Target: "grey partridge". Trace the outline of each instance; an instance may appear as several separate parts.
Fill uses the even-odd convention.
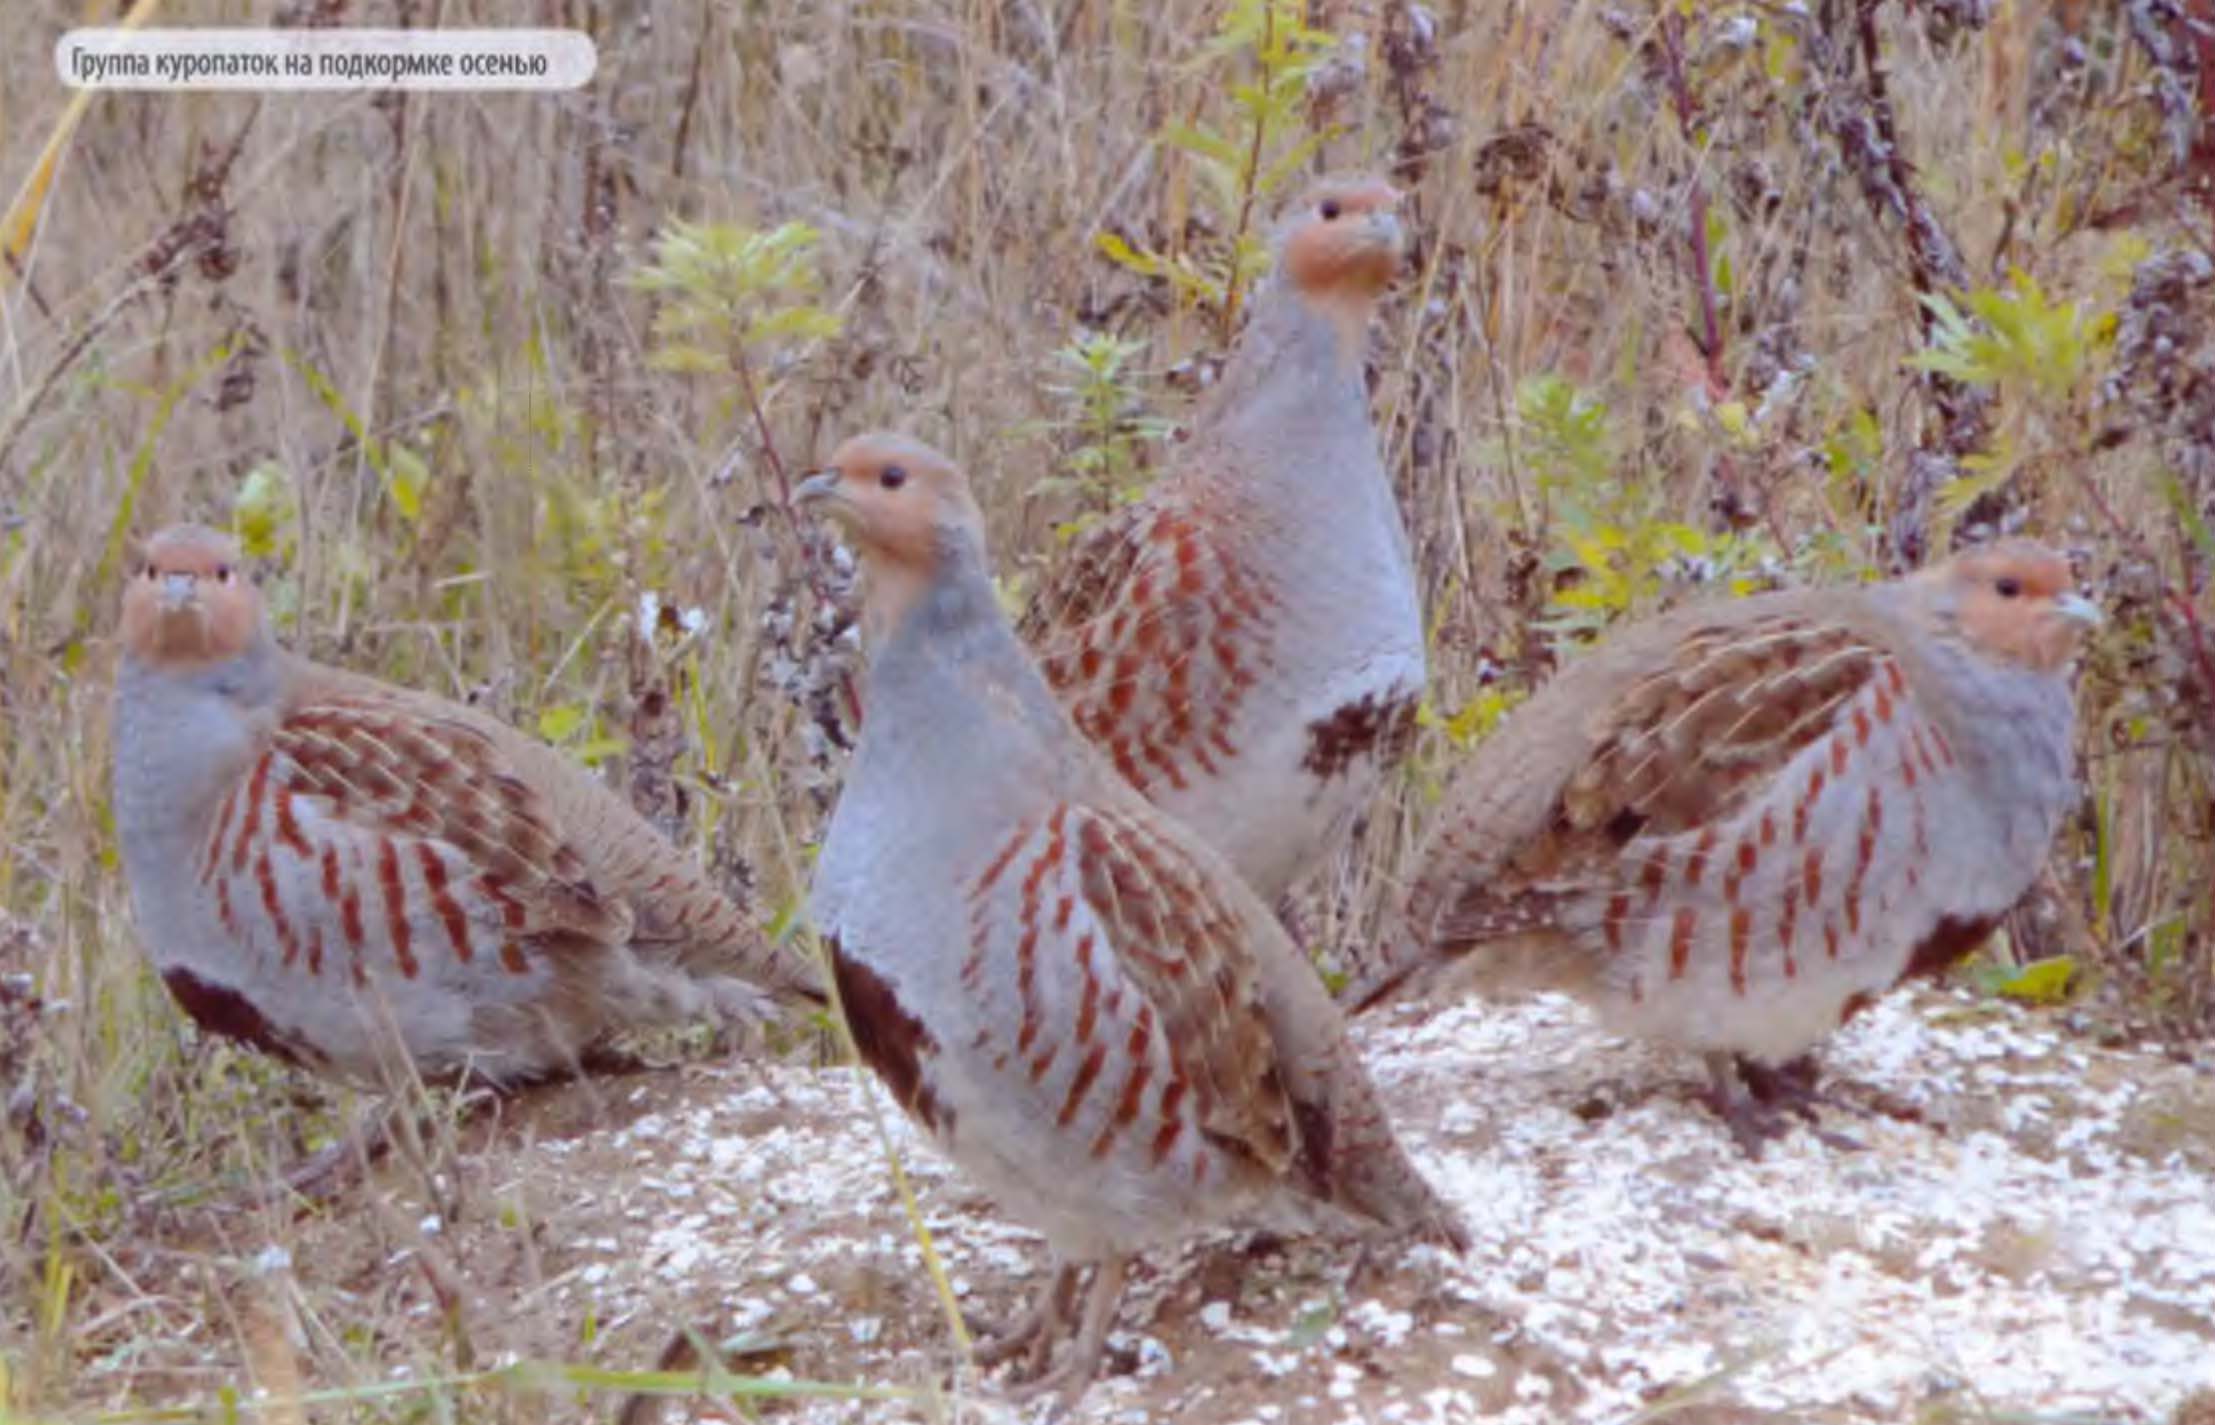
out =
[[[820,851],[810,913],[827,944],[837,994],[862,1056],[941,1148],[1051,1244],[1063,1267],[1023,1330],[1003,1346],[1029,1345],[1036,1386],[1078,1393],[1096,1372],[1131,1254],[1230,1218],[1288,1227],[1426,1233],[1460,1244],[1463,1228],[1404,1154],[1326,993],[1266,908],[1207,843],[1148,804],[1076,729],[1003,617],[987,570],[981,519],[962,474],[937,451],[901,436],[852,438],[795,495],[848,528],[862,556],[871,644],[861,742]],[[1085,1266],[1094,1268],[1073,1342],[1057,1366],[1045,1371]]]
[[[2071,659],[2098,610],[2074,592],[2067,560],[2036,545],[2013,541],[1971,551],[1905,579],[1857,588],[1782,592],[1687,607],[1612,635],[1516,708],[1453,779],[1422,849],[1387,956],[1347,996],[1358,1008],[1450,977],[1498,994],[1552,988],[1582,997],[1618,1028],[1706,1053],[1715,1100],[1749,1151],[1785,1124],[1779,1106],[1803,1109],[1814,1081],[1811,1047],[1872,997],[1913,975],[1938,972],[1975,947],[2030,885],[2073,798]]]
[[[820,1002],[814,972],[767,943],[697,867],[580,766],[496,720],[439,698],[317,665],[278,646],[233,540],[189,524],[153,535],[123,594],[115,718],[114,811],[141,939],[178,1004],[204,1027],[331,1075],[371,1080],[403,1058],[422,1074],[507,1085],[572,1071],[614,1031],[696,1017],[752,1022],[784,1003]]]
[[[1370,417],[1363,365],[1370,319],[1403,256],[1396,191],[1379,179],[1327,181],[1297,202],[1280,225],[1274,274],[1256,295],[1247,326],[1174,466],[1145,496],[1096,525],[1047,576],[1018,629],[1077,723],[1128,781],[1221,853],[1272,904],[1331,850],[1410,742],[1426,672],[1422,615],[1407,539]]]

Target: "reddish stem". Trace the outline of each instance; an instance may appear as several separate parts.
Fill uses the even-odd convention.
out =
[[[821,606],[836,607],[820,575],[813,551],[792,501],[792,483],[773,437],[742,345],[733,345],[730,364],[737,375],[756,428],[764,459],[777,484],[778,503],[799,553],[803,579]],[[857,729],[862,723],[861,703],[850,671],[841,672],[840,683],[849,716]]]

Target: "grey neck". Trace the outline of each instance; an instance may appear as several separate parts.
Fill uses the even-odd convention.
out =
[[[941,527],[937,570],[928,589],[893,629],[871,663],[865,698],[861,755],[867,764],[925,758],[982,780],[1009,764],[1053,759],[1067,719],[1001,611],[980,549],[969,531]]]
[[[1387,516],[1396,531],[1399,520],[1371,429],[1360,353],[1342,350],[1347,338],[1331,317],[1316,310],[1286,286],[1273,285],[1257,295],[1250,322],[1199,420],[1191,467],[1206,471],[1235,470],[1239,494],[1252,500],[1257,518],[1288,528],[1345,528],[1348,521],[1370,524]],[[1210,445],[1222,453],[1209,459]]]
[[[118,822],[124,825],[158,829],[197,824],[212,812],[215,796],[252,758],[260,740],[276,719],[288,656],[264,633],[239,657],[185,671],[151,669],[126,655],[119,668],[114,733]]]

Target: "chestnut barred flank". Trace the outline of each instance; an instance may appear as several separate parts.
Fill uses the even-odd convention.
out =
[[[1364,367],[1370,321],[1403,248],[1396,191],[1376,178],[1325,182],[1290,206],[1279,230],[1277,269],[1259,292],[1245,333],[1170,469],[1141,500],[1111,512],[1048,570],[1018,629],[1078,726],[1135,788],[1200,834],[1272,904],[1330,853],[1411,742],[1425,674],[1422,618],[1406,534],[1371,422]]]
[[[1431,830],[1386,953],[1350,991],[1349,1003],[1366,1007],[1427,983],[1448,959],[1469,964],[1478,985],[1500,993],[1556,988],[1583,996],[1619,1027],[1752,1065],[1799,1059],[1867,999],[1914,975],[1938,973],[1975,946],[2032,882],[2073,794],[2069,660],[2093,611],[2071,591],[2067,562],[2038,547],[2013,542],[1960,555],[1946,565],[1888,586],[1768,595],[1693,607],[1616,633],[1519,706],[1456,775]]]
[[[845,527],[863,556],[871,649],[860,744],[816,865],[809,910],[828,944],[858,1051],[899,1102],[1014,1215],[1043,1233],[1066,1264],[1094,1267],[1084,1330],[1059,1371],[1078,1387],[1096,1370],[1129,1255],[1247,1211],[1342,1217],[1373,1233],[1426,1236],[1466,1246],[1467,1232],[1402,1151],[1325,991],[1266,906],[1217,851],[1148,801],[1117,768],[1134,764],[1079,697],[1072,717],[1001,614],[965,477],[945,456],[904,436],[851,437],[795,494]],[[1206,757],[1194,726],[1134,729],[1160,770],[1197,769],[1166,750]],[[1134,679],[1095,685],[1110,720]],[[1049,1285],[1042,1322],[1053,1322],[1063,1294]],[[1125,627],[1153,655],[1175,646]],[[1144,608],[1144,591],[1110,620]],[[1144,741],[1172,729],[1173,744]]]
[[[797,1006],[820,1002],[810,974],[769,945],[697,867],[580,766],[467,707],[309,663],[276,646],[233,541],[212,531],[184,525],[154,535],[125,594],[115,740],[117,821],[143,942],[182,1006],[213,1029],[326,1072],[377,1079],[395,1046],[427,1077],[469,1074],[503,1085],[570,1070],[608,1036],[631,1027],[712,1018],[744,1031],[779,997]]]

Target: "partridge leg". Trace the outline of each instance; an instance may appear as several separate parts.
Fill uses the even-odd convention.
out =
[[[1713,1052],[1705,1057],[1711,1083],[1702,1098],[1730,1130],[1735,1142],[1749,1158],[1759,1159],[1767,1142],[1787,1135],[1796,1119],[1806,1123],[1821,1141],[1839,1151],[1859,1151],[1865,1144],[1821,1127],[1816,1105],[1838,1105],[1838,1101],[1819,1088],[1814,1057],[1808,1054],[1775,1068],[1741,1056]]]
[[[1740,1150],[1749,1158],[1759,1160],[1768,1141],[1785,1136],[1791,1129],[1791,1120],[1777,1105],[1763,1100],[1741,1076],[1740,1066],[1744,1061],[1721,1051],[1704,1055],[1710,1083],[1699,1097],[1725,1125]]]
[[[1097,1374],[1104,1355],[1106,1339],[1126,1282],[1127,1257],[1111,1255],[1097,1266],[1085,1297],[1082,1318],[1073,1340],[1058,1365],[1010,1392],[1016,1400],[1030,1400],[1049,1394],[1058,1395],[1061,1410],[1071,1408]]]
[[[1756,1096],[1775,1100],[1814,1120],[1806,1105],[1818,1105],[1865,1117],[1880,1114],[1904,1122],[1927,1124],[1928,1119],[1921,1109],[1869,1083],[1851,1082],[1843,1086],[1853,1092],[1849,1094],[1819,1085],[1820,1067],[1813,1053],[1804,1054],[1771,1070],[1741,1059],[1740,1069]],[[1756,1074],[1767,1075],[1768,1084],[1756,1083]]]
[[[987,1368],[1020,1356],[1028,1358],[1016,1374],[1025,1379],[1042,1373],[1054,1336],[1066,1328],[1081,1273],[1079,1264],[1058,1263],[1053,1277],[1025,1313],[1007,1327],[989,1333],[977,1342],[972,1353],[979,1366]]]

